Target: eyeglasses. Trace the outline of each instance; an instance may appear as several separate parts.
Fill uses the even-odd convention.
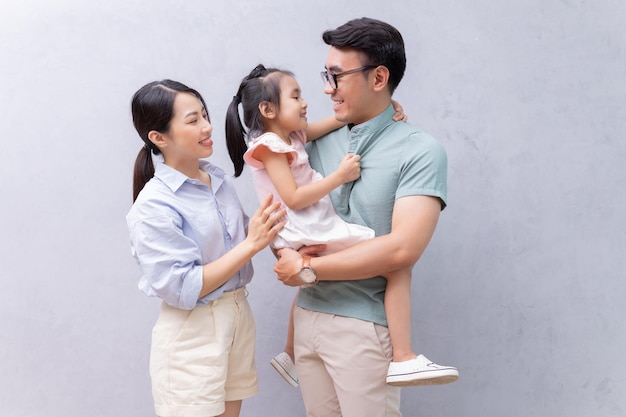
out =
[[[378,67],[378,65],[367,65],[354,69],[345,71],[338,73],[333,73],[326,70],[320,73],[322,79],[324,83],[328,82],[331,88],[335,91],[338,87],[338,78],[346,75],[358,72],[365,71]]]

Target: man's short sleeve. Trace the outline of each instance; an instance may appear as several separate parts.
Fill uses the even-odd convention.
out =
[[[420,132],[411,135],[406,142],[405,147],[402,153],[403,157],[400,168],[400,175],[398,187],[396,191],[396,199],[407,196],[416,195],[426,195],[440,198],[443,210],[447,204],[447,156],[444,148],[439,142],[427,134]]]

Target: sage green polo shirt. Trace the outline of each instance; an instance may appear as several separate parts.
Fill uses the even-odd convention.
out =
[[[438,196],[442,204],[442,209],[446,207],[447,179],[447,156],[441,144],[432,137],[418,128],[407,123],[393,121],[394,108],[390,105],[382,114],[362,124],[339,129],[309,144],[307,148],[311,165],[324,176],[334,171],[348,152],[361,155],[361,176],[357,181],[345,184],[331,192],[331,199],[338,214],[347,222],[360,224],[372,228],[378,237],[391,231],[392,214],[395,200],[402,197],[416,195]],[[383,277],[362,277],[365,279],[353,281],[321,281],[316,286],[301,289],[297,305],[305,309],[361,319],[387,326],[383,303],[386,281]]]

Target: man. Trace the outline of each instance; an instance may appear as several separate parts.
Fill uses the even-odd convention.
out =
[[[324,92],[331,97],[336,118],[349,125],[311,143],[308,149],[311,165],[324,175],[333,171],[347,152],[361,155],[361,179],[332,191],[331,197],[336,210],[346,221],[368,226],[375,230],[376,238],[334,254],[310,258],[319,248],[303,248],[298,252],[287,249],[280,251],[275,268],[279,279],[287,285],[300,286],[305,279],[317,279],[316,285],[301,289],[295,313],[295,356],[302,394],[308,417],[370,417],[399,416],[400,388],[386,384],[386,377],[392,352],[383,303],[386,281],[380,274],[409,267],[417,262],[433,235],[441,210],[445,207],[447,159],[445,152],[438,142],[414,126],[393,122],[392,94],[404,75],[406,61],[402,36],[394,27],[378,20],[363,18],[350,21],[334,30],[325,31],[322,38],[330,47],[322,74],[325,84]]]

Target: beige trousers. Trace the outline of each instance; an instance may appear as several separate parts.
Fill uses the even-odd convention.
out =
[[[388,328],[362,320],[316,312],[296,307],[294,314],[295,334],[294,339],[297,370],[306,411],[308,417],[400,417],[400,388],[386,385],[386,376],[392,352]]]

